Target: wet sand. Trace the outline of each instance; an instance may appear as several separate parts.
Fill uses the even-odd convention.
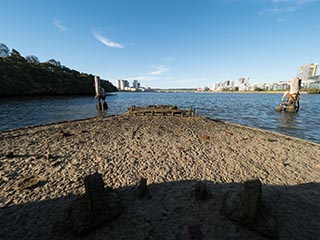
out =
[[[276,219],[278,239],[316,239],[320,234],[320,145],[279,134],[201,117],[169,117],[133,116],[125,114],[119,116],[95,118],[3,132],[0,133],[0,239],[193,239],[189,229],[197,228],[199,232],[199,239],[267,239],[266,237],[231,221],[220,212],[224,196],[228,192],[239,191],[244,181],[257,178],[262,182],[262,201],[268,203]],[[76,236],[64,226],[70,206],[84,193],[84,177],[96,172],[102,173],[105,185],[114,189],[119,196],[123,205],[123,211],[119,217],[84,236]],[[209,198],[203,201],[196,200],[192,195],[193,187],[201,179],[208,188]],[[135,193],[137,185],[141,177],[147,178],[151,198],[138,198]]]

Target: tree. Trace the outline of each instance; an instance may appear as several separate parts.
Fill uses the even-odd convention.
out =
[[[11,55],[13,57],[21,57],[21,55],[17,50],[13,49],[12,48]]]
[[[35,63],[39,63],[40,62],[38,58],[37,57],[33,55],[28,55],[30,56],[26,56],[27,61],[30,63],[34,64]]]
[[[256,86],[254,87],[254,91],[264,91],[264,89]]]
[[[60,62],[55,60],[56,59],[51,59],[47,61],[48,63],[55,66],[60,68],[61,67],[61,63]]]
[[[10,52],[9,48],[4,44],[2,43],[0,43],[0,57],[4,57],[2,58],[7,57],[8,57]]]

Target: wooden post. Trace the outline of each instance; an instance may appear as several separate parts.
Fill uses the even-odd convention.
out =
[[[298,112],[299,108],[299,103],[300,93],[299,93],[301,86],[301,79],[297,78],[292,78],[290,81],[290,92],[285,92],[281,100],[281,101],[280,105],[275,109],[279,112],[281,112],[283,110],[287,112],[294,112],[294,113]]]
[[[68,215],[67,222],[68,227],[77,235],[82,235],[86,233],[90,232],[94,229],[108,222],[113,221],[116,217],[120,215],[122,207],[120,200],[117,194],[109,188],[104,189],[104,183],[101,174],[95,172],[95,174],[87,176],[84,181],[85,187],[85,197],[77,200],[72,204]]]
[[[300,95],[299,91],[301,87],[301,79],[297,78],[292,78],[290,82],[290,94],[288,97],[288,101],[289,101],[288,105],[286,109],[286,111],[291,112],[298,112],[299,108],[299,99]]]
[[[100,91],[99,93],[100,85],[100,80],[99,76],[95,76],[94,79],[95,83],[95,87],[96,97],[97,98],[100,100]]]
[[[85,187],[85,189],[89,213],[92,219],[96,219],[106,207],[106,193],[104,189],[104,185],[102,177],[102,175],[98,173],[95,173],[95,174],[87,176],[84,181]]]
[[[290,82],[290,93],[291,95],[295,94],[299,94],[299,91],[301,87],[301,79],[297,78],[292,78]]]
[[[96,106],[98,111],[105,110],[109,109],[108,108],[108,106],[106,102],[105,101],[106,96],[104,88],[101,87],[100,80],[99,76],[95,76],[94,79],[95,84],[95,88],[96,96],[94,97],[98,98],[98,104]],[[101,105],[100,101],[102,98],[103,102]]]
[[[250,223],[255,222],[259,206],[260,206],[262,189],[261,191],[262,185],[260,181],[261,180],[256,179],[255,180],[247,181],[244,183],[244,187],[242,193],[241,192],[240,212],[240,220],[241,222],[246,224]]]
[[[254,180],[246,181],[241,192],[229,192],[225,197],[222,206],[222,212],[230,219],[246,226],[250,227],[251,229],[268,237],[275,237],[277,233],[276,230],[276,223],[274,217],[271,212],[270,208],[266,208],[263,204],[261,200],[262,196],[262,183],[257,179]]]
[[[147,179],[145,178],[141,178],[138,186],[138,194],[139,198],[142,198],[148,195],[149,193],[149,192],[147,184]]]

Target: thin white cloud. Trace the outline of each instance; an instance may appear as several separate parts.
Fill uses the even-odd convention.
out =
[[[206,85],[208,80],[208,78],[204,77],[197,77],[193,78],[180,78],[178,79],[174,78],[170,80],[176,82],[174,83],[185,84],[192,84],[196,83],[198,85]]]
[[[125,79],[129,80],[148,81],[160,80],[163,79],[159,76],[162,74],[170,70],[166,66],[160,65],[156,65],[151,67],[155,70],[154,71],[146,73],[141,73],[143,74],[133,77],[127,77],[123,79]]]
[[[163,73],[167,72],[169,69],[166,67],[162,65],[157,65],[159,66],[153,66],[154,71],[153,71],[148,74],[153,75],[161,75]]]
[[[116,48],[125,48],[124,45],[121,44],[116,42],[112,41],[109,39],[96,32],[93,29],[92,33],[95,38],[99,41],[105,45],[109,47]]]
[[[67,27],[62,24],[60,19],[55,19],[53,20],[53,24],[59,31],[63,32],[67,31]]]
[[[159,80],[160,78],[152,76],[135,76],[137,77],[133,77],[125,78],[125,79],[130,81],[134,80],[143,81],[148,81]]]
[[[299,10],[304,6],[311,3],[318,2],[320,1],[318,0],[272,0],[271,4],[272,4],[270,8],[265,9],[260,12],[260,15],[281,15],[291,13]]]
[[[299,5],[304,4],[314,2],[320,1],[318,0],[273,0],[273,3],[288,3],[297,4],[301,4]]]
[[[166,57],[161,61],[167,62],[171,62],[176,61],[176,59],[170,56]]]

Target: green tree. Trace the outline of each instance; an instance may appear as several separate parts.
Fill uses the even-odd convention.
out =
[[[47,61],[48,63],[57,67],[61,68],[62,66],[60,62],[54,59],[51,59]]]
[[[26,60],[30,63],[34,64],[35,63],[39,63],[40,61],[39,60],[36,56],[32,55],[28,55],[27,57],[26,55]]]
[[[254,89],[254,91],[263,91],[265,90],[259,87],[255,86]]]
[[[21,57],[21,55],[17,50],[13,49],[12,48],[11,55],[13,57]]]
[[[10,51],[9,49],[5,44],[1,43],[0,44],[0,57],[5,58],[3,57],[8,57],[10,55]]]
[[[39,61],[37,57],[31,55],[24,58],[17,50],[13,49],[10,55],[6,58],[0,57],[0,96],[24,96],[31,95],[35,96],[42,95],[80,95],[84,94],[94,96],[95,92],[94,85],[94,75],[83,73],[63,66],[56,60],[52,59],[47,62],[34,64],[34,63]],[[106,92],[117,91],[117,88],[107,81],[101,81],[101,86],[105,88]]]
[[[320,89],[315,88],[311,88],[310,90],[309,88],[307,92],[310,94],[320,94]]]

